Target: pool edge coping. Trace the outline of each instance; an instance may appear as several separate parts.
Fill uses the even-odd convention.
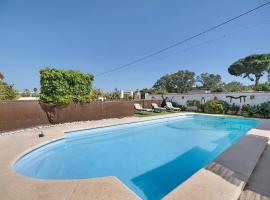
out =
[[[252,118],[246,118],[241,116],[221,115],[204,114],[200,113],[188,112],[182,113],[184,112],[180,113],[177,113],[165,115],[156,116],[150,117],[146,119],[145,117],[142,117],[131,119],[131,122],[124,122],[120,123],[118,122],[114,123],[111,125],[104,125],[85,128],[71,128],[66,130],[58,131],[61,136],[55,137],[51,139],[42,142],[27,149],[20,153],[18,153],[16,157],[12,159],[11,163],[10,164],[11,171],[15,173],[18,177],[18,175],[23,177],[27,179],[31,179],[31,177],[27,177],[23,176],[18,173],[13,169],[13,165],[23,156],[29,153],[34,150],[50,143],[55,142],[59,140],[64,139],[64,134],[67,133],[67,134],[71,132],[78,131],[101,128],[109,127],[114,126],[124,125],[143,122],[147,121],[151,121],[160,119],[169,118],[173,118],[178,116],[189,115],[201,115],[216,116],[220,116],[233,118],[250,119],[255,119],[259,121],[260,123],[255,127],[248,131],[246,134],[250,134],[251,131],[259,126],[264,119]],[[122,185],[132,193],[138,198],[140,199],[140,197],[125,184],[115,176],[109,176],[114,178],[118,180],[121,184]],[[33,180],[44,181],[60,181],[58,180],[51,180],[35,179]],[[100,177],[97,178],[85,179],[82,180],[93,180],[100,179]],[[169,192],[164,198],[177,188],[180,186],[178,185],[175,189]],[[72,179],[72,181],[78,181],[78,182],[83,179]],[[199,171],[194,174],[189,179],[196,175]],[[269,130],[264,130],[266,131],[270,132]],[[109,177],[105,176],[104,178]],[[62,180],[65,181],[69,181],[67,180]]]

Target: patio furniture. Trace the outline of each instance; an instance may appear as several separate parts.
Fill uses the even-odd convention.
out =
[[[173,106],[171,102],[166,102],[166,109],[172,111],[181,111],[181,109]]]
[[[166,111],[166,108],[160,107],[155,103],[151,103],[152,108],[157,111]]]
[[[140,111],[152,112],[154,110],[152,109],[147,109],[142,107],[141,104],[137,103],[135,103],[134,106],[135,110]]]

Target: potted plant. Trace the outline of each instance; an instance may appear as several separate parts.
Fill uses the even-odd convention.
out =
[[[250,115],[249,112],[250,106],[245,104],[242,106],[242,116],[247,117]]]

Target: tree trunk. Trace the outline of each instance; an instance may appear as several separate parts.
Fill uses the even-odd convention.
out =
[[[255,86],[258,86],[259,82],[259,80],[261,76],[255,76]]]

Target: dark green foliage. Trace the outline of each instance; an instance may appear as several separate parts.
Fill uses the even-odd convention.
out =
[[[263,83],[265,84],[259,84],[259,85],[254,87],[254,90],[257,91],[270,91],[270,85],[267,83]]]
[[[256,87],[259,83],[260,78],[264,75],[264,73],[268,72],[270,67],[270,54],[254,54],[241,59],[240,59],[234,63],[228,68],[228,72],[232,75],[237,76],[241,76],[245,78],[249,78],[252,81],[256,80],[255,81],[255,85]]]
[[[249,112],[251,116],[260,117],[269,118],[270,116],[270,101],[269,101],[256,105],[250,107]]]
[[[15,90],[13,85],[10,85],[2,81],[0,81],[0,100],[13,100],[18,98],[19,96],[18,92]]]
[[[155,94],[167,94],[168,93],[166,89],[156,89],[150,88],[152,89],[145,88],[139,91],[142,93]]]
[[[201,84],[201,86],[199,88],[210,90],[216,90],[220,87],[221,83],[222,85],[221,76],[217,74],[213,74],[203,73],[199,76],[197,76],[196,81],[197,82]]]
[[[249,112],[250,106],[245,104],[242,106],[242,112]]]
[[[252,87],[246,86],[241,83],[236,81],[231,81],[233,82],[230,82],[226,84],[224,84],[224,91],[229,92],[239,92],[248,91],[252,91]]]
[[[204,105],[204,112],[214,114],[222,114],[226,113],[229,107],[228,103],[224,101],[218,100],[211,100],[207,101]]]
[[[268,102],[265,102],[261,104],[260,103],[259,113],[265,117],[266,118],[268,118],[270,114],[270,101],[266,101]]]
[[[234,103],[229,105],[229,110],[231,111],[238,112],[240,108],[239,106],[238,106]]]
[[[260,109],[260,105],[252,105],[254,106],[250,106],[249,111],[250,115],[259,114]]]
[[[171,93],[176,92],[181,93],[190,91],[194,85],[195,81],[195,73],[187,70],[181,70],[177,72],[172,74],[168,74],[164,76],[163,76],[158,80],[156,82],[153,87],[155,89],[162,90],[166,90],[166,91]]]
[[[91,99],[93,75],[89,74],[84,74],[79,71],[75,70],[62,70],[45,68],[40,71],[40,83],[41,87],[40,94],[40,100],[46,103],[59,104],[68,104],[74,102],[89,102]]]
[[[195,100],[189,100],[186,102],[187,106],[195,106],[199,108],[201,104],[199,100],[193,99]]]

